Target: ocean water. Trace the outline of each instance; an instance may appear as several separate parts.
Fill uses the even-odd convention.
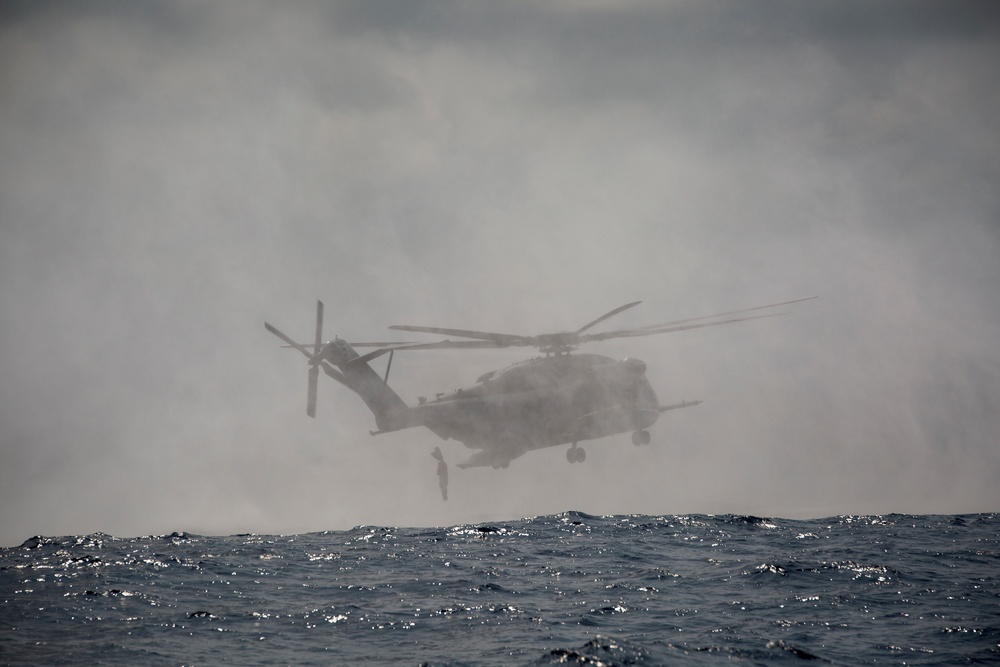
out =
[[[358,527],[351,530],[284,536],[246,535],[210,537],[181,533],[125,539],[103,534],[31,538],[19,547],[0,549],[0,660],[4,664],[336,665],[361,663],[455,665],[760,665],[800,663],[931,665],[1000,664],[1000,514],[843,516],[812,521],[744,516],[594,516],[571,512],[516,521],[435,528]]]

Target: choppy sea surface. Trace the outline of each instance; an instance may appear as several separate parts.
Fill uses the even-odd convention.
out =
[[[104,534],[31,538],[19,547],[0,549],[0,661],[4,664],[240,664],[330,665],[360,663],[456,665],[678,665],[830,663],[836,664],[961,665],[1000,662],[1000,514],[844,516],[815,520],[792,520],[746,516],[595,516],[571,512],[516,521],[435,528],[358,527],[352,530],[284,536],[246,535],[210,537],[181,533],[125,539]]]

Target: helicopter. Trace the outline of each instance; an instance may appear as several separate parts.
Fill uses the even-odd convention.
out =
[[[700,405],[700,399],[662,406],[645,375],[647,367],[642,360],[627,357],[620,360],[597,354],[575,353],[582,343],[662,334],[789,314],[772,310],[817,297],[805,298],[629,329],[584,333],[608,319],[641,303],[637,301],[621,305],[574,331],[529,336],[438,327],[394,325],[388,329],[469,339],[456,341],[449,338],[433,342],[391,341],[350,343],[338,337],[322,342],[323,302],[317,301],[315,337],[311,350],[266,322],[264,328],[304,355],[308,361],[307,416],[315,418],[319,371],[358,394],[375,417],[377,429],[369,432],[373,436],[415,427],[426,427],[444,440],[453,439],[476,451],[457,466],[507,468],[511,461],[532,450],[568,445],[566,456],[568,463],[583,463],[587,451],[577,443],[630,432],[634,446],[651,444],[649,429],[663,412]],[[438,394],[432,400],[420,396],[417,405],[408,406],[387,382],[396,351],[493,349],[510,347],[535,347],[541,355],[482,374],[473,386]],[[384,376],[376,372],[368,363],[388,353]],[[362,355],[355,348],[376,348]]]

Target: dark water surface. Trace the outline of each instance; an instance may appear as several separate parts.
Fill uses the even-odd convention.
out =
[[[73,537],[35,537],[16,548],[0,549],[0,661],[4,664],[348,664],[362,661],[398,664],[637,665],[789,664],[794,663],[953,665],[1000,662],[1000,516],[993,514],[949,516],[847,516],[816,520],[765,519],[745,516],[593,516],[572,512],[510,522],[424,529],[371,527],[289,536],[206,537],[184,534],[123,539],[101,534]]]

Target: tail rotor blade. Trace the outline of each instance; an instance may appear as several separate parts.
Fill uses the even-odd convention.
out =
[[[309,374],[307,408],[307,415],[315,419],[316,413],[317,387],[318,385],[319,367],[314,365],[309,368]]]
[[[318,380],[320,366],[323,362],[321,356],[323,345],[322,337],[323,303],[318,300],[317,304],[315,337],[312,352],[305,346],[298,343],[269,323],[265,322],[265,328],[270,332],[280,338],[289,346],[299,351],[308,359],[310,367],[308,373],[307,415],[315,418],[316,410]]]
[[[298,350],[311,360],[314,355],[309,352],[305,347],[299,344],[278,329],[266,322],[265,323],[265,328],[270,332],[280,338],[291,347]]]
[[[317,303],[316,326],[315,340],[313,356],[318,356],[320,352],[322,344],[322,334],[323,312],[323,302],[318,300]]]

